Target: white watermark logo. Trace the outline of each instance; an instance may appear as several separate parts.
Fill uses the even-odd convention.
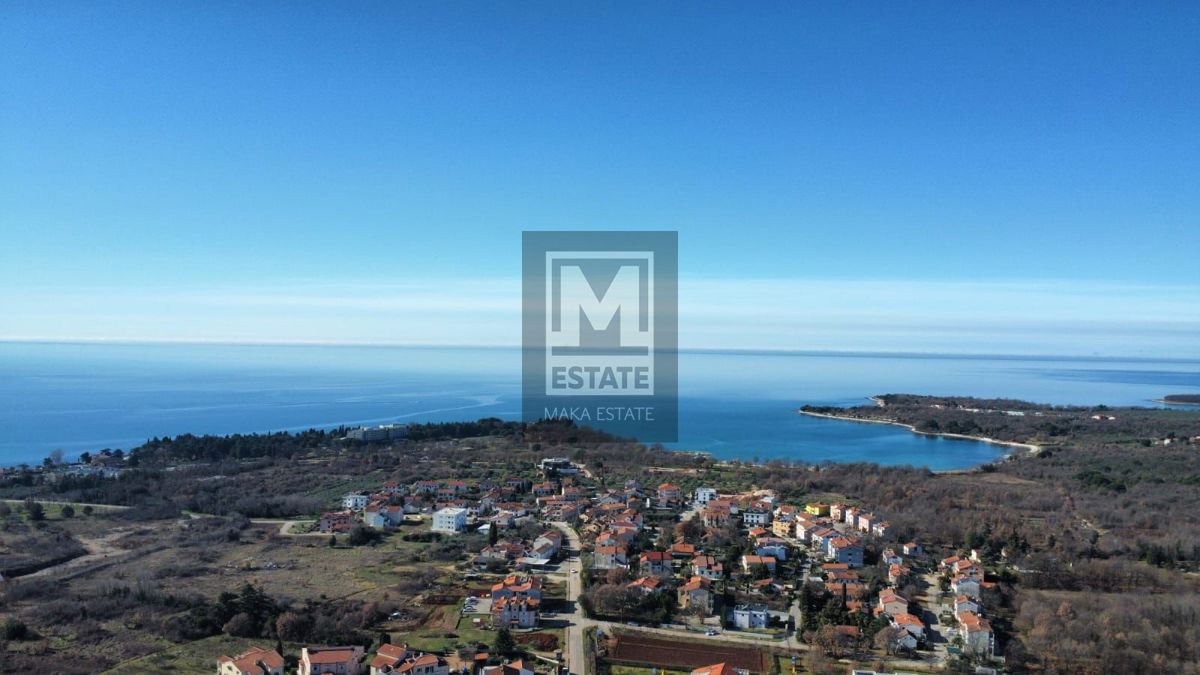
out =
[[[672,232],[526,232],[524,240],[524,406],[526,419],[565,418],[645,440],[673,440],[676,428],[676,234]]]

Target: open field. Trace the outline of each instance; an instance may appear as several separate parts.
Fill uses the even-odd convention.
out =
[[[240,638],[223,635],[211,637],[174,646],[159,652],[125,662],[114,668],[103,672],[109,675],[156,675],[163,673],[189,673],[210,672],[216,669],[216,660],[219,655],[237,655],[255,646],[274,650],[275,646],[271,641],[263,639]],[[296,653],[303,645],[284,643],[285,649],[288,653]]]
[[[123,510],[127,507],[97,504],[86,504],[74,502],[69,502],[34,500],[42,506],[45,520],[68,520],[61,515],[63,507],[69,505],[74,509],[74,518],[86,518],[83,512],[84,506],[90,506],[95,514],[110,513]],[[25,500],[7,499],[0,499],[0,503],[8,505],[14,513],[26,517],[24,506]]]
[[[729,643],[710,640],[679,640],[636,633],[618,632],[610,642],[606,660],[619,665],[647,666],[665,668],[694,668],[721,662],[755,673],[770,672],[770,657],[759,648],[733,645]]]

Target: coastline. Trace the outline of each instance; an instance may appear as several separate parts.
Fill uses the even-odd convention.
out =
[[[1160,398],[1156,399],[1152,399],[1152,402],[1164,405],[1171,406],[1194,407],[1200,407],[1200,402],[1171,401],[1164,398]]]
[[[969,440],[1013,448],[1020,448],[1025,449],[1032,454],[1036,454],[1040,450],[1040,446],[1033,444],[1021,443],[1013,441],[1005,441],[991,438],[944,432],[929,432],[917,430],[914,425],[895,421],[858,418],[846,415],[838,415],[826,413],[820,413],[796,409],[797,414],[842,421],[888,425],[902,427],[914,434],[961,440]],[[872,397],[878,406],[883,403]],[[1012,453],[1007,453],[1003,458],[1009,457]],[[944,473],[939,471],[935,473]]]

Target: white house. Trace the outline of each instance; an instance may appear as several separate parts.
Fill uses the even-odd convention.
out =
[[[844,563],[851,567],[861,567],[863,564],[863,549],[861,545],[844,537],[836,537],[828,541],[827,550],[827,554],[830,560],[839,563]]]
[[[365,508],[369,502],[369,495],[362,493],[357,494],[348,494],[343,497],[342,504],[344,509],[355,511],[359,511]]]
[[[526,597],[501,597],[493,600],[491,609],[493,626],[497,628],[534,628],[538,623],[540,600],[536,598]]]
[[[404,519],[404,507],[396,505],[377,504],[366,508],[363,515],[363,523],[370,527],[383,529],[395,527],[401,524]]]
[[[694,501],[699,504],[706,505],[717,498],[717,493],[716,489],[708,487],[697,487],[694,492]]]
[[[595,569],[607,569],[624,568],[628,567],[628,561],[625,546],[609,545],[611,546],[596,546],[593,552],[593,560],[592,567]]]
[[[334,647],[302,647],[297,675],[322,675],[329,673],[336,675],[358,675],[361,671],[361,662],[364,652],[362,646],[338,646]]]
[[[433,514],[432,530],[437,532],[452,533],[457,533],[461,532],[465,529],[466,525],[467,510],[463,508],[445,508],[438,511]]]
[[[762,556],[769,556],[777,559],[783,561],[787,560],[788,547],[787,542],[781,539],[768,537],[762,537],[757,540],[755,546],[755,554]]]
[[[990,657],[994,654],[994,637],[989,622],[985,619],[972,612],[963,612],[959,619],[961,624],[965,650],[974,654]]]
[[[980,583],[977,579],[967,576],[959,576],[953,580],[951,586],[956,596],[963,595],[967,596],[972,599],[979,599],[980,595]]]
[[[745,604],[735,606],[733,613],[733,620],[734,626],[740,629],[749,629],[753,628],[764,629],[768,626],[768,610],[766,605],[760,604]]]
[[[770,525],[771,520],[771,512],[764,509],[752,508],[742,512],[743,524],[749,527]]]

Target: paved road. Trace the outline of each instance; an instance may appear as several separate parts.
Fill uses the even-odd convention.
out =
[[[581,577],[582,563],[579,556],[582,551],[582,544],[578,533],[569,523],[560,521],[551,524],[562,532],[567,540],[567,560],[561,567],[567,573],[566,588],[566,596],[571,608],[570,613],[564,612],[562,616],[568,623],[564,632],[566,647],[564,653],[566,664],[570,672],[577,675],[584,675],[587,658],[584,647],[584,634],[591,621],[585,618],[578,599],[582,592],[582,581]]]

